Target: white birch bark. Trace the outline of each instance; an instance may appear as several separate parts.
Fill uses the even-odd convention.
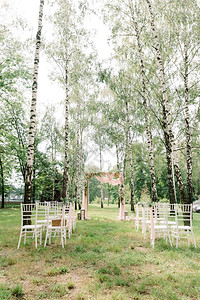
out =
[[[102,171],[102,150],[101,139],[100,142],[99,148],[100,152],[100,171]],[[103,185],[101,182],[101,208],[103,208]]]
[[[186,145],[187,153],[186,151],[187,161],[187,197],[188,195],[187,203],[192,203],[193,201],[193,197],[192,178],[192,162],[191,143],[191,136],[189,120],[189,88],[188,84],[189,70],[188,47],[187,43],[185,41],[184,46],[184,65],[185,69],[184,76],[184,80],[185,100],[185,129],[186,141]]]
[[[28,148],[26,164],[25,177],[25,186],[24,203],[31,203],[32,175],[33,166],[34,158],[34,145],[35,137],[36,115],[36,104],[37,100],[38,80],[39,58],[41,42],[42,23],[43,15],[44,0],[40,0],[39,14],[38,23],[38,28],[36,36],[36,44],[34,62],[33,80],[32,89],[32,96],[30,114],[30,122],[29,133]]]
[[[117,171],[120,172],[119,157],[119,153],[118,144],[116,144],[116,150],[117,164]],[[120,194],[119,196],[120,192],[120,185],[118,188],[118,206],[120,209]]]
[[[146,86],[145,72],[143,56],[141,43],[140,40],[140,36],[139,31],[138,24],[135,17],[133,8],[132,3],[133,2],[129,2],[130,6],[131,14],[133,22],[136,35],[140,64],[140,68],[142,80],[142,92],[143,102],[145,114],[145,118],[146,132],[148,149],[149,159],[150,168],[151,182],[151,187],[152,199],[153,203],[158,201],[156,183],[156,179],[154,163],[153,148],[152,137],[152,133],[150,127],[149,116],[149,112],[147,103]]]
[[[83,131],[80,127],[80,195],[82,195],[84,188],[84,160],[83,145]],[[79,208],[80,210],[81,208],[81,203],[80,201]]]
[[[154,38],[154,43],[155,41],[154,47],[156,51],[157,56],[157,60],[162,91],[162,102],[163,118],[163,122],[162,122],[164,134],[166,150],[167,161],[168,173],[168,181],[169,193],[170,203],[175,203],[175,192],[173,182],[172,162],[171,155],[173,155],[174,161],[175,172],[179,189],[181,201],[184,202],[185,200],[185,194],[184,187],[179,166],[177,154],[175,150],[175,144],[174,137],[172,129],[171,117],[168,99],[166,85],[164,70],[160,48],[160,44],[158,38],[158,34],[155,25],[154,20],[154,16],[153,14],[150,0],[146,0],[148,7],[151,19],[151,26]]]
[[[68,65],[67,52],[68,54],[67,48],[67,44],[66,47],[66,60],[65,79],[65,163],[63,177],[63,186],[62,197],[67,199],[65,200],[68,201],[69,199],[69,163],[68,159],[69,135],[69,96],[68,77]]]
[[[64,13],[64,24],[65,24],[64,28],[62,28],[65,41],[65,70],[65,159],[64,163],[63,182],[62,197],[66,199],[66,201],[69,201],[69,160],[68,156],[69,140],[69,79],[68,81],[69,73],[69,66],[68,47],[68,43],[69,39],[68,34],[69,18],[69,14],[68,9],[69,9],[67,0],[64,0],[63,5],[61,8],[63,7]]]
[[[77,200],[79,207],[80,205],[80,190],[81,172],[81,165],[80,148],[80,133],[79,116],[79,112],[80,108],[79,101],[78,99],[77,108],[77,123],[76,142],[76,180],[77,196]]]
[[[131,211],[134,211],[134,181],[133,166],[132,149],[132,142],[130,128],[130,121],[129,110],[128,103],[129,102],[125,101],[126,113],[128,132],[128,146],[130,159],[130,163],[131,179]]]
[[[4,176],[3,163],[0,155],[0,169],[1,185],[1,206],[2,210],[4,208],[5,200],[5,191]]]

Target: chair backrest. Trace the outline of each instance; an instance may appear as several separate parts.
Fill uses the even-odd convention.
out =
[[[22,204],[21,202],[21,224],[24,225],[37,225],[37,213],[36,204],[33,203],[29,204]]]
[[[180,204],[176,206],[176,218],[178,226],[182,226],[184,225],[188,226],[192,226],[192,204]]]
[[[52,221],[52,225],[55,226],[60,226],[62,227],[66,225],[65,218],[65,205],[62,205],[62,208],[58,215],[55,215],[53,210],[53,215],[52,212],[52,207],[49,205],[48,204],[46,211],[46,217],[47,223],[48,225],[50,221]],[[60,206],[59,207],[60,209]]]
[[[142,207],[142,233],[145,233],[146,231],[146,225],[148,220],[149,222],[149,207],[145,205],[143,206]]]
[[[40,220],[46,220],[47,218],[47,212],[48,202],[38,202],[40,203],[36,203],[37,207],[37,219]]]
[[[175,225],[176,208],[177,204],[167,204],[167,212],[168,222],[169,224],[173,224],[174,223]]]
[[[138,219],[138,221],[141,217],[142,219],[142,205],[137,203],[135,207],[136,207],[136,219]]]
[[[166,215],[167,204],[165,203],[155,203],[153,206],[153,215],[156,223],[162,222],[165,221],[167,216]]]

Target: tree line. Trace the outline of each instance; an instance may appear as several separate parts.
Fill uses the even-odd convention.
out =
[[[1,98],[0,133],[0,162],[2,206],[14,172],[24,182],[24,202],[29,203],[36,200],[73,200],[80,208],[84,182],[84,171],[102,171],[103,152],[115,149],[116,165],[109,170],[123,172],[127,196],[133,212],[135,202],[146,198],[155,202],[165,198],[172,202],[190,203],[200,194],[199,167],[199,48],[199,2],[186,0],[160,1],[156,0],[130,1],[101,1],[92,6],[88,1],[77,1],[71,2],[67,0],[49,1],[40,0],[37,32],[35,40],[22,42],[6,25],[0,25],[0,39],[2,46],[0,57],[0,94]],[[54,71],[51,75],[52,80],[56,80],[65,93],[62,105],[62,118],[56,116],[56,105],[47,105],[45,112],[41,118],[36,108],[38,87],[42,86],[42,79],[38,82],[41,50],[47,56],[49,61],[54,67]],[[85,23],[92,14],[99,15],[110,30],[109,42],[112,50],[110,59],[105,62],[100,60],[93,41],[92,32],[85,27]],[[91,180],[91,191],[98,191],[102,207],[105,194],[116,199],[116,189],[104,187]],[[34,64],[32,68],[25,58],[27,43],[35,44]],[[52,36],[45,37],[43,9],[46,5],[49,9],[46,17],[52,29]],[[85,164],[92,152],[99,161],[98,166]],[[25,99],[32,90],[31,103]],[[42,142],[46,146],[41,150]]]

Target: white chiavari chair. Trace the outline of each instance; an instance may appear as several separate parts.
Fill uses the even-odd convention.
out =
[[[66,245],[66,236],[67,224],[67,220],[65,220],[65,205],[63,205],[62,210],[62,212],[59,218],[58,219],[58,214],[55,219],[50,218],[50,214],[49,216],[50,211],[50,207],[48,205],[47,214],[47,221],[48,219],[47,225],[46,236],[45,240],[44,247],[46,247],[47,241],[49,238],[49,246],[51,243],[51,239],[53,235],[54,239],[56,237],[60,237],[62,246],[64,249],[64,242]]]
[[[150,219],[151,223],[150,240],[151,244],[153,247],[154,248],[156,238],[164,238],[166,241],[166,243],[168,239],[172,247],[172,243],[171,241],[169,228],[168,224],[167,211],[167,204],[164,204],[159,207],[159,210],[157,210],[157,204],[155,204],[155,206],[150,207]]]
[[[34,238],[35,240],[35,246],[37,249],[37,239],[40,238],[40,245],[42,242],[42,229],[43,225],[42,224],[38,224],[38,219],[37,221],[38,215],[38,206],[35,204],[21,204],[21,227],[19,240],[17,249],[19,249],[22,237],[24,237],[24,244],[26,244],[27,237],[28,238]]]
[[[192,204],[178,204],[180,205],[175,205],[175,218],[176,224],[172,226],[171,225],[172,235],[172,242],[173,242],[175,238],[176,242],[176,248],[178,248],[178,244],[181,238],[182,239],[187,239],[188,245],[189,247],[190,241],[191,238],[196,249],[196,244],[195,240],[194,235],[192,224]]]

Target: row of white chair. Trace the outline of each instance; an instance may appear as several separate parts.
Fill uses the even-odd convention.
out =
[[[41,202],[43,203],[21,204],[21,227],[19,240],[17,249],[18,247],[19,249],[22,237],[24,237],[24,244],[26,244],[27,238],[35,238],[35,246],[37,249],[38,237],[41,245],[42,243],[42,236],[43,231],[46,231],[44,246],[46,247],[47,242],[49,239],[49,244],[51,244],[51,237],[60,237],[62,246],[63,248],[66,243],[66,237],[68,232],[69,239],[71,234],[75,229],[76,225],[76,221],[75,206],[71,203],[67,206],[62,203],[56,202]]]
[[[144,238],[146,238],[147,229],[150,233],[150,242],[154,249],[155,239],[161,237],[165,238],[166,242],[169,240],[171,247],[176,239],[176,246],[178,249],[178,245],[181,238],[186,238],[189,246],[190,242],[190,238],[192,238],[193,243],[196,248],[196,244],[192,224],[192,204],[177,204],[159,203],[155,203],[151,206],[136,204],[136,208],[135,227],[138,232],[140,224],[142,227],[142,233],[144,234]]]

